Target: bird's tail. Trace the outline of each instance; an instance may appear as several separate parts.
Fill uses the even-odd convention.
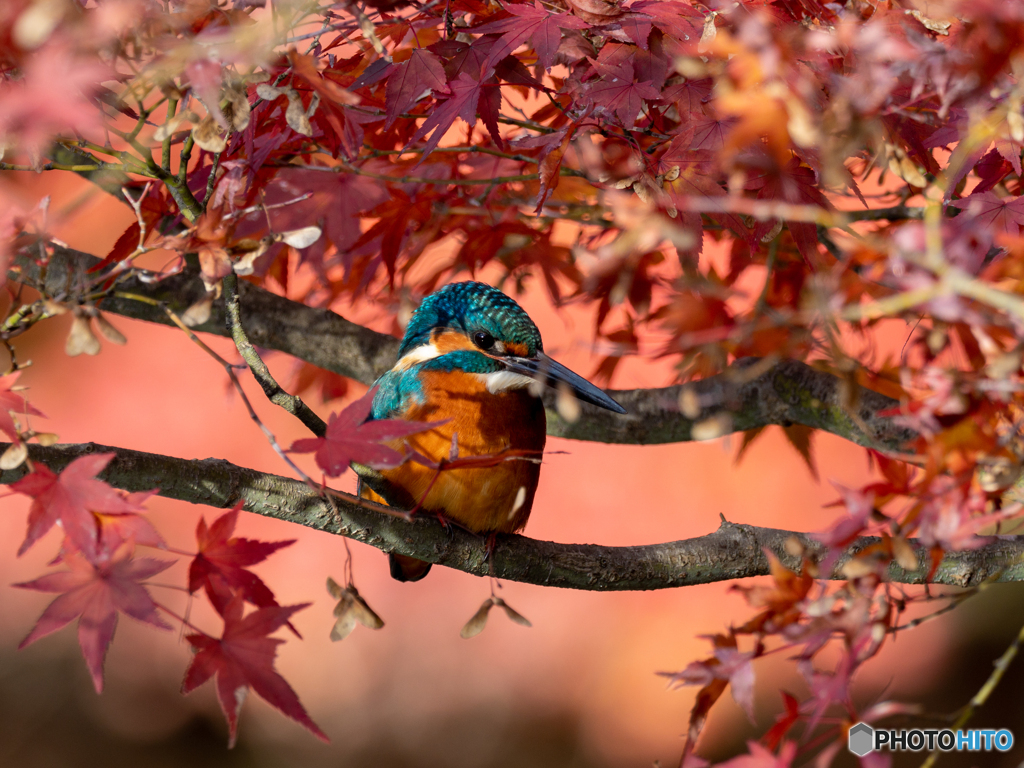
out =
[[[433,564],[407,556],[395,553],[388,553],[391,577],[401,582],[415,582],[425,577]],[[388,506],[387,501],[364,483],[360,483],[360,497],[367,499],[383,505]]]
[[[395,553],[388,554],[391,577],[401,582],[414,582],[426,577],[433,564],[407,556]]]

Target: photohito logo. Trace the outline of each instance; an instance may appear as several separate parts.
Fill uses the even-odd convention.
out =
[[[859,723],[850,728],[848,738],[848,750],[861,758],[873,751],[885,749],[892,751],[917,751],[938,749],[942,751],[1008,751],[1013,746],[1014,736],[1008,729],[976,729],[955,731],[948,729],[876,729],[864,723]]]

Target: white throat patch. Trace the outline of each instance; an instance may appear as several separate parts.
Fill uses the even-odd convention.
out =
[[[419,363],[438,357],[441,353],[434,344],[429,343],[417,347],[405,354],[396,364],[394,370],[406,370]]]
[[[494,395],[511,390],[528,387],[535,382],[532,377],[521,374],[508,371],[498,371],[485,374],[476,374],[485,382],[487,390]]]

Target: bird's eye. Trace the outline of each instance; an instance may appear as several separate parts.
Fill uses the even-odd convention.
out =
[[[487,332],[480,331],[475,333],[473,336],[473,341],[480,349],[485,350],[491,349],[494,345],[495,341],[493,337]]]

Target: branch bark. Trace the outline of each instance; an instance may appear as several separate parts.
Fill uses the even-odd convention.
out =
[[[516,535],[500,535],[490,561],[486,559],[485,539],[460,529],[445,529],[434,517],[424,517],[406,521],[373,504],[343,493],[332,493],[333,505],[317,490],[297,480],[256,471],[216,459],[190,460],[92,444],[29,447],[30,458],[58,472],[79,456],[100,452],[117,453],[100,478],[114,486],[131,492],[158,488],[161,496],[226,509],[241,500],[248,511],[354,539],[387,552],[395,552],[476,575],[553,587],[601,591],[651,590],[708,583],[769,574],[766,550],[775,554],[789,569],[799,569],[801,560],[787,552],[786,541],[795,537],[811,555],[823,557],[826,548],[806,534],[723,522],[717,531],[702,537],[647,546],[613,547],[589,544],[563,544],[536,540]],[[946,554],[930,583],[970,588],[986,581],[1007,582],[1024,580],[1024,536],[993,537],[976,549]],[[896,583],[924,584],[931,551],[911,540],[922,569],[910,572],[893,563],[887,576]],[[841,578],[842,567],[856,552],[879,541],[866,536],[847,549],[828,578]],[[25,467],[0,473],[0,483],[12,483],[27,473]]]
[[[555,392],[545,392],[549,434],[570,439],[625,444],[660,444],[694,440],[692,427],[715,417],[721,424],[721,434],[771,425],[801,424],[835,434],[860,445],[895,451],[917,435],[878,413],[898,407],[898,401],[869,390],[860,390],[855,415],[844,403],[841,382],[836,376],[787,359],[772,365],[749,359],[719,375],[686,385],[638,390],[607,390],[629,411],[624,417],[581,402],[582,416],[572,424],[558,415]],[[369,385],[392,366],[396,359],[399,340],[351,322],[329,310],[308,307],[241,281],[239,296],[243,324],[251,341],[261,347],[277,350]],[[180,314],[206,294],[197,272],[187,271],[155,283],[143,276],[129,278],[120,285],[120,290],[160,300]],[[51,296],[70,292],[87,281],[87,270],[100,261],[87,254],[58,247],[46,269],[44,290]],[[109,297],[99,305],[102,310],[146,321],[169,324],[166,314],[158,307],[123,298]],[[38,286],[41,271],[32,259],[22,254],[16,259],[9,279]],[[216,301],[209,321],[193,330],[227,336],[224,300]],[[680,396],[687,387],[699,408],[688,416],[680,411]]]

